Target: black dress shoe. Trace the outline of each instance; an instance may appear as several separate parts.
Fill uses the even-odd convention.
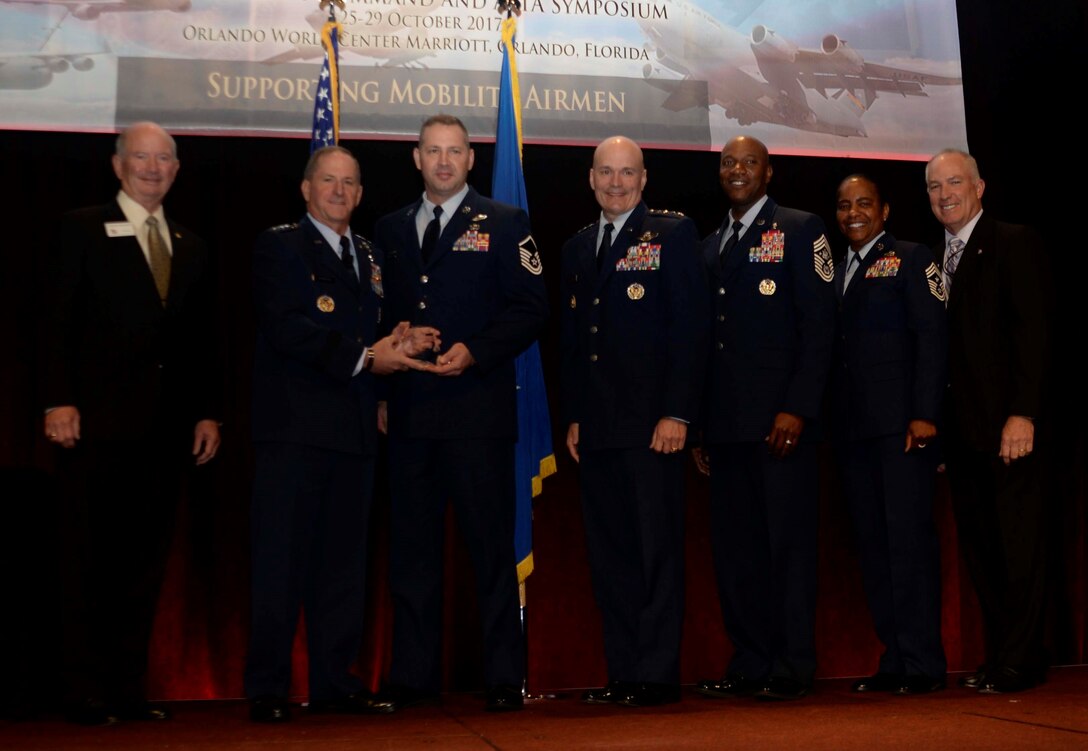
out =
[[[116,709],[116,713],[119,718],[126,721],[165,721],[171,719],[172,715],[170,711],[164,708],[154,706],[146,702],[139,702],[137,703],[121,704]]]
[[[904,684],[904,677],[898,674],[886,673],[878,673],[871,676],[857,680],[851,685],[851,691],[860,693],[877,692],[891,692],[896,691]]]
[[[410,707],[438,703],[440,695],[436,692],[426,691],[396,684],[389,684],[381,689],[374,700],[390,706],[389,713]]]
[[[805,684],[792,678],[781,676],[772,676],[761,684],[754,695],[757,699],[770,701],[787,700],[793,700],[802,698],[808,693],[809,687]]]
[[[961,677],[957,680],[957,684],[961,687],[977,690],[985,682],[987,669],[984,665],[979,667],[976,672],[967,674]]]
[[[507,685],[498,685],[488,689],[486,693],[485,710],[491,712],[500,712],[517,711],[523,709],[523,695],[519,688]]]
[[[310,700],[309,705],[309,712],[314,713],[357,714],[386,714],[394,712],[397,706],[391,701],[376,696],[368,692],[362,691],[334,699]]]
[[[619,700],[619,704],[630,707],[652,707],[679,702],[681,695],[681,690],[678,685],[658,683],[642,683],[633,686],[628,695]]]
[[[602,688],[591,688],[583,692],[581,699],[585,704],[617,704],[631,694],[638,684],[628,682],[612,680]]]
[[[946,689],[946,681],[944,677],[934,677],[923,675],[908,675],[902,677],[900,686],[895,690],[895,694],[904,696],[909,695],[916,695],[932,693]]]
[[[719,680],[708,680],[700,681],[696,686],[696,691],[704,696],[712,698],[732,698],[752,696],[759,687],[759,683],[738,674],[726,676]]]
[[[117,724],[121,721],[115,711],[111,709],[103,702],[96,700],[86,700],[69,706],[65,712],[65,719],[71,723],[87,726],[105,726]]]
[[[1020,670],[1008,667],[1004,667],[988,671],[983,682],[979,686],[977,691],[981,694],[995,694],[1012,693],[1027,690],[1035,687],[1042,681],[1037,673]]]
[[[288,701],[284,698],[276,696],[260,696],[251,701],[250,708],[250,720],[259,723],[282,723],[290,720],[290,709]]]

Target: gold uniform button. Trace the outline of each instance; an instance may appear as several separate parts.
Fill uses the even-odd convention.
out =
[[[426,309],[427,305],[425,301],[420,301],[418,304],[418,308],[422,310],[422,309]]]
[[[589,358],[591,362],[596,362],[598,359],[598,355],[594,354],[591,354]]]
[[[599,298],[594,298],[592,302],[593,305],[599,305],[599,301],[600,302]]]
[[[591,326],[589,330],[591,334],[595,334],[598,332],[598,328],[595,324],[594,326]]]
[[[724,287],[721,287],[720,289],[719,287],[718,294],[721,296],[725,294],[725,290]]]
[[[429,281],[429,277],[426,275],[422,275],[420,278],[420,282],[426,285]]]
[[[719,351],[724,349],[724,344],[720,342],[717,343],[717,348]]]
[[[719,314],[718,317],[718,321],[720,322],[724,322],[725,318],[726,317],[722,314]]]

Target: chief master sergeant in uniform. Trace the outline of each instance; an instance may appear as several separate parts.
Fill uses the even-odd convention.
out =
[[[941,641],[941,594],[939,545],[932,514],[937,462],[937,422],[947,381],[946,358],[945,292],[940,272],[928,247],[895,239],[884,228],[890,210],[874,181],[862,175],[850,175],[839,186],[836,205],[838,226],[850,243],[846,261],[836,271],[835,287],[839,301],[832,378],[832,409],[830,415],[843,490],[852,517],[867,599],[876,632],[884,646],[877,673],[853,683],[856,692],[888,691],[902,696],[944,689],[946,662]]]
[[[541,264],[525,212],[483,197],[466,184],[475,157],[464,124],[453,116],[436,115],[423,122],[414,158],[426,188],[421,198],[377,222],[376,243],[385,253],[384,279],[389,320],[438,327],[448,348],[440,352],[431,371],[402,373],[390,379],[388,406],[391,499],[390,584],[394,608],[393,653],[386,696],[402,706],[436,698],[441,686],[442,594],[446,505],[451,501],[473,561],[482,620],[487,710],[521,709],[525,654],[520,623],[514,545],[515,491],[513,468],[517,430],[514,360],[540,333],[548,314]]]
[[[587,545],[597,603],[602,615],[609,683],[583,693],[586,703],[643,707],[675,702],[680,698],[680,647],[684,608],[684,461],[688,427],[696,418],[704,372],[708,305],[695,225],[680,214],[648,210],[641,196],[647,180],[641,148],[627,137],[612,137],[596,148],[588,180],[601,208],[601,217],[565,243],[562,255],[562,379],[568,450],[579,464]]]
[[[832,258],[823,223],[815,215],[779,206],[765,194],[773,172],[765,145],[750,136],[737,136],[721,152],[719,178],[732,207],[725,220],[703,243],[714,308],[711,353],[704,414],[703,457],[709,459],[711,494],[711,538],[723,621],[735,650],[723,679],[700,682],[697,690],[710,697],[755,696],[762,699],[797,699],[807,694],[815,673],[814,619],[816,586],[818,477],[815,422],[820,410],[831,356],[835,306]]]
[[[253,432],[255,463],[252,504],[252,623],[244,686],[251,703],[251,719],[258,722],[288,721],[292,647],[300,606],[305,610],[309,665],[309,710],[364,714],[393,711],[393,706],[375,699],[349,671],[357,658],[364,627],[366,542],[373,487],[377,416],[374,376],[425,365],[410,356],[435,341],[433,330],[417,330],[407,337],[407,323],[380,341],[376,334],[382,314],[381,256],[362,236],[352,233],[348,223],[363,194],[359,164],[348,149],[332,146],[314,151],[305,169],[301,189],[308,212],[298,224],[284,225],[262,233],[256,243],[253,266],[257,329],[253,379]]]

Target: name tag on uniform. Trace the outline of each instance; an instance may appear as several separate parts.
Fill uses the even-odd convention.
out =
[[[129,222],[123,221],[121,222],[108,222],[104,223],[105,231],[108,237],[134,237],[136,234],[134,226]]]

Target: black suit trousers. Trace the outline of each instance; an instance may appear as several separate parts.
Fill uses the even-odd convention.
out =
[[[65,701],[76,702],[91,699],[120,705],[145,701],[149,641],[174,527],[181,475],[191,445],[154,434],[137,441],[82,441],[75,448],[58,450],[62,551],[62,644]]]
[[[947,465],[953,505],[962,554],[977,592],[985,624],[987,664],[993,667],[1010,667],[1032,675],[1045,670],[1047,660],[1043,644],[1045,620],[1046,507],[1044,501],[1043,480],[1046,455],[1036,443],[1036,452],[1007,466],[995,453],[978,451],[957,441],[949,446]]]

